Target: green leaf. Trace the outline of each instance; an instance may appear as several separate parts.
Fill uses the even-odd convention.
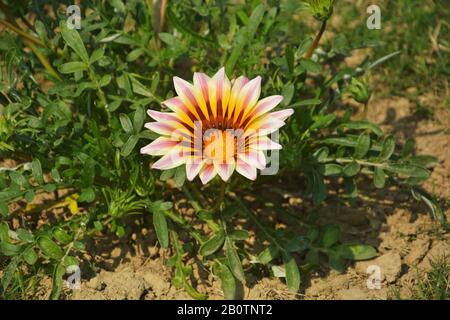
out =
[[[63,65],[58,66],[58,69],[61,73],[66,74],[78,72],[81,72],[87,70],[87,66],[84,62],[74,61],[75,62],[70,62],[62,64]]]
[[[90,63],[91,65],[96,62],[98,61],[104,56],[105,52],[104,48],[97,48],[92,54],[90,58]]]
[[[344,166],[343,171],[344,175],[348,177],[351,177],[356,175],[360,170],[360,166],[356,161],[349,163],[348,164]]]
[[[31,190],[27,190],[24,196],[24,198],[26,202],[30,203],[34,200],[35,196],[35,194],[34,190],[30,189]]]
[[[395,173],[410,177],[425,179],[429,178],[431,174],[429,170],[420,166],[412,164],[404,163],[391,163],[384,167],[385,169],[386,170]]]
[[[78,266],[79,264],[77,258],[72,256],[66,256],[64,259],[63,264],[65,267],[72,266]]]
[[[342,174],[343,170],[343,167],[337,164],[325,164],[324,166],[323,175],[328,176],[336,176]]]
[[[20,240],[30,243],[34,242],[34,237],[32,233],[25,229],[21,228],[19,228],[16,232]]]
[[[166,218],[163,212],[159,210],[155,210],[154,212],[153,210],[153,222],[157,236],[162,248],[167,248],[169,244],[169,236]]]
[[[76,29],[68,29],[66,21],[61,21],[60,25],[61,33],[62,36],[67,45],[72,48],[75,52],[81,59],[81,60],[87,64],[89,63],[89,56],[87,52],[81,37]]]
[[[23,175],[22,174],[22,173],[15,171],[10,171],[9,174],[11,181],[19,186],[24,186],[27,182],[27,181]]]
[[[224,294],[224,298],[227,300],[234,300],[236,297],[236,282],[231,271],[230,270],[226,265],[219,263],[216,262],[213,266],[213,273],[220,278],[221,284],[221,288]]]
[[[191,284],[186,281],[185,280],[183,286],[187,293],[193,298],[197,300],[205,300],[209,297],[208,296],[200,293],[195,289],[193,288]]]
[[[144,54],[145,50],[142,48],[138,48],[133,50],[126,56],[126,61],[131,62],[135,61],[137,59],[142,55]]]
[[[345,265],[346,267],[345,259],[341,256],[333,251],[329,251],[328,254],[329,261],[328,262],[330,267],[335,270],[341,273],[345,271]]]
[[[49,258],[58,260],[62,258],[64,254],[61,248],[53,241],[47,237],[42,237],[38,239],[38,246],[41,250],[45,256],[49,257]]]
[[[13,258],[3,271],[3,274],[1,280],[2,287],[3,293],[7,290],[16,271],[17,271],[17,268],[19,261],[17,257]]]
[[[21,246],[13,244],[6,242],[1,242],[0,245],[0,252],[4,254],[2,255],[9,256],[13,256],[17,255],[21,252],[22,248]]]
[[[300,101],[290,105],[291,108],[302,107],[300,106],[318,105],[322,103],[323,102],[319,99],[307,99]]]
[[[388,160],[392,155],[395,149],[395,140],[393,136],[391,135],[389,135],[383,140],[381,152],[378,156],[378,158],[381,160]]]
[[[323,231],[322,238],[321,242],[323,247],[328,248],[335,244],[340,238],[341,236],[341,229],[339,225],[333,224],[328,224],[323,227]]]
[[[37,261],[38,260],[38,256],[34,249],[30,247],[31,248],[27,248],[23,253],[23,257],[26,263],[30,265],[34,265]]]
[[[289,289],[294,292],[298,292],[298,291],[300,287],[301,279],[299,270],[296,262],[294,258],[290,255],[286,253],[283,257],[283,261],[285,266],[285,269],[286,283]]]
[[[63,284],[63,277],[65,273],[66,269],[65,268],[62,264],[56,264],[54,268],[52,280],[53,280],[52,286],[52,290],[50,295],[50,299],[54,300],[58,299],[62,290]]]
[[[314,266],[319,264],[319,254],[318,250],[314,249],[310,249],[312,250],[309,250],[305,257],[305,261],[309,264]]]
[[[376,251],[372,246],[360,244],[347,244],[345,245],[341,245],[336,247],[336,251],[341,257],[352,260],[356,261],[361,260],[366,260],[371,259],[377,256],[377,252]]]
[[[283,86],[282,93],[283,99],[281,103],[284,106],[288,106],[291,101],[294,95],[295,91],[295,87],[293,83],[287,83]]]
[[[95,191],[92,187],[88,187],[90,188],[83,189],[78,200],[78,202],[86,202],[90,203],[90,202],[94,201],[96,196]]]
[[[3,201],[0,201],[0,215],[6,217],[9,213],[9,209],[7,203]]]
[[[214,41],[208,38],[204,37],[200,35],[194,31],[186,27],[186,23],[181,22],[178,18],[172,11],[169,5],[166,11],[166,12],[168,20],[178,31],[185,35],[190,36],[195,39],[198,40],[212,44],[214,43]]]
[[[132,133],[133,131],[133,125],[128,115],[121,113],[119,116],[120,122],[122,127],[126,133]]]
[[[266,264],[267,264],[277,257],[279,253],[280,252],[278,247],[274,245],[270,245],[270,246],[260,252],[257,258],[257,262],[258,262],[265,265]]]
[[[373,182],[375,187],[379,189],[383,188],[385,185],[385,179],[386,181],[384,170],[379,167],[375,167],[374,171]]]
[[[235,248],[234,245],[233,241],[228,237],[226,237],[225,244],[225,248],[226,256],[228,260],[228,264],[233,274],[240,282],[245,283],[245,277],[241,261]]]
[[[235,39],[233,49],[225,65],[226,73],[231,74],[237,62],[242,56],[242,51],[247,43],[249,43],[254,37],[259,25],[262,21],[265,12],[264,5],[260,3],[253,11],[249,19],[249,23],[239,32]]]
[[[344,123],[338,126],[338,129],[349,128],[347,129],[360,130],[365,130],[367,129],[371,131],[376,135],[378,136],[382,136],[383,132],[380,127],[370,122],[366,121],[354,121],[350,122]]]
[[[320,64],[309,59],[303,59],[301,60],[300,61],[300,65],[308,72],[314,73],[318,73],[320,72],[322,67],[321,66]]]
[[[102,76],[98,84],[100,87],[104,87],[108,85],[111,81],[112,80],[112,76],[108,74],[103,76]]]
[[[53,237],[58,241],[64,244],[71,242],[72,238],[70,235],[61,228],[57,227],[57,228],[53,230]]]
[[[144,108],[141,106],[139,106],[136,110],[134,114],[133,121],[133,128],[135,133],[139,133],[139,132],[142,128],[144,124],[146,114]]]
[[[355,148],[354,158],[360,159],[364,157],[370,149],[370,136],[367,132],[363,132],[358,138],[356,147]]]
[[[131,154],[139,139],[139,136],[137,135],[130,135],[128,139],[122,147],[121,154],[125,157]]]
[[[307,37],[307,38],[303,40],[297,50],[296,54],[297,58],[301,58],[308,50],[311,46],[313,42],[313,40],[311,37]]]
[[[5,243],[9,243],[10,242],[9,235],[9,229],[10,231],[8,224],[5,222],[0,222],[0,244],[1,242]]]
[[[42,185],[44,182],[42,168],[40,161],[36,158],[34,158],[31,165],[32,171],[33,176],[34,176],[38,183]]]
[[[228,235],[232,240],[237,241],[243,241],[249,238],[249,232],[245,230],[233,230],[233,231],[228,234]]]
[[[220,231],[204,243],[202,245],[200,248],[199,253],[203,256],[207,256],[213,254],[223,246],[225,239],[225,234],[222,229]]]

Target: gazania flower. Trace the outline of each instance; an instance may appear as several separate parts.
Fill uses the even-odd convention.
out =
[[[141,153],[157,156],[163,156],[151,167],[156,169],[165,170],[185,165],[187,177],[191,182],[198,174],[203,184],[207,183],[218,174],[222,180],[227,181],[235,170],[242,175],[251,180],[256,179],[258,169],[263,170],[266,166],[266,159],[263,151],[281,149],[280,145],[270,139],[268,135],[274,132],[284,125],[287,118],[293,113],[292,109],[270,112],[282,101],[283,97],[278,95],[270,96],[260,100],[261,80],[259,76],[251,80],[243,76],[231,81],[227,77],[222,67],[212,78],[202,73],[194,73],[193,84],[174,76],[174,85],[177,96],[165,101],[161,104],[172,112],[160,112],[148,109],[148,115],[156,121],[148,123],[144,126],[162,136],[141,149]]]

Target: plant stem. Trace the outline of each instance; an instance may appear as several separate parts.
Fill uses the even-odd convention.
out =
[[[176,215],[172,210],[168,210],[163,213],[174,222],[181,226],[183,228],[191,234],[197,241],[200,245],[204,243],[204,239],[203,238],[198,231],[193,228],[185,219],[180,216]]]
[[[188,201],[194,209],[197,214],[201,211],[207,211],[207,209],[203,209],[192,195],[192,194],[189,189],[186,185],[183,185],[182,189],[188,199]],[[218,231],[220,228],[218,224],[214,221],[211,219],[201,219],[204,220],[213,231]]]
[[[215,212],[220,210],[222,205],[224,201],[226,185],[226,184],[227,183],[222,181],[220,188],[219,195],[216,203],[214,207],[213,206],[213,211]]]
[[[311,46],[306,53],[304,57],[304,59],[310,59],[314,51],[318,46],[321,38],[326,28],[327,20],[324,20],[322,23],[319,33],[316,36]]]
[[[0,24],[11,30],[16,33],[24,39],[26,39],[33,43],[34,44],[43,47],[45,47],[45,44],[39,39],[29,35],[25,32],[20,29],[16,26],[9,22],[4,20],[0,20]]]
[[[243,203],[238,196],[235,196],[235,200],[236,202],[246,215],[265,235],[274,245],[276,245],[281,252],[286,253],[286,250],[281,246],[277,240],[258,219]]]

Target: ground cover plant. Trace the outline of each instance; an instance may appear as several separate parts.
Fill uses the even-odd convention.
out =
[[[346,37],[345,24],[327,40],[322,39],[341,2],[332,0],[239,2],[183,0],[179,1],[79,1],[77,5],[81,10],[80,28],[72,28],[78,21],[68,9],[70,1],[0,1],[0,53],[1,57],[0,88],[0,215],[1,298],[35,298],[44,278],[52,278],[49,298],[56,299],[69,296],[63,282],[80,266],[83,276],[96,268],[94,260],[86,258],[96,240],[103,237],[130,238],[133,230],[147,228],[156,234],[157,247],[163,248],[164,264],[171,268],[172,286],[183,290],[194,299],[208,299],[207,295],[197,290],[193,267],[194,263],[220,281],[223,298],[242,298],[242,290],[249,278],[267,274],[283,279],[291,292],[298,293],[303,279],[323,265],[342,273],[351,262],[375,258],[378,254],[374,245],[362,242],[345,242],[341,225],[322,222],[319,209],[335,200],[350,207],[359,205],[359,183],[372,183],[377,190],[395,186],[424,203],[444,234],[448,227],[445,214],[437,198],[421,186],[429,179],[437,160],[433,155],[415,154],[414,136],[401,144],[366,117],[374,91],[369,82],[376,70],[403,56],[401,48],[388,50],[365,35],[350,43]],[[177,131],[166,127],[171,123],[168,114],[189,121],[195,119],[220,133],[209,141],[200,159],[207,161],[194,168],[182,161],[160,162],[171,152],[157,144]],[[271,129],[263,134],[279,141],[259,147],[251,160],[238,158],[234,137],[225,169],[213,161],[228,142],[224,129],[243,128],[246,119],[257,128]],[[444,261],[414,292],[415,297],[448,298],[448,268]],[[307,214],[300,215],[259,190],[276,192],[279,184],[292,184],[310,204]],[[341,63],[357,50],[374,47],[377,52],[351,68]],[[283,226],[261,214],[261,208],[273,211],[290,222]],[[279,168],[269,175],[255,174],[267,165]],[[255,112],[258,100],[270,103],[264,113]],[[342,100],[352,100],[357,110],[343,107]],[[243,139],[246,156],[252,144]],[[437,57],[445,64],[449,61],[443,53]],[[307,29],[297,15],[309,20]],[[437,294],[428,284],[438,282]],[[406,73],[411,65],[401,64]],[[337,198],[329,195],[337,189]]]

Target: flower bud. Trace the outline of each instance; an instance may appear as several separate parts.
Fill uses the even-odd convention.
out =
[[[363,80],[358,79],[356,78],[352,78],[351,82],[348,87],[346,91],[350,94],[353,99],[360,103],[365,104],[369,101],[371,94],[371,93],[369,89],[367,79]]]
[[[307,0],[303,2],[303,10],[308,12],[310,14],[316,19],[320,21],[325,21],[329,19],[332,14],[333,10],[333,6],[334,0]]]

